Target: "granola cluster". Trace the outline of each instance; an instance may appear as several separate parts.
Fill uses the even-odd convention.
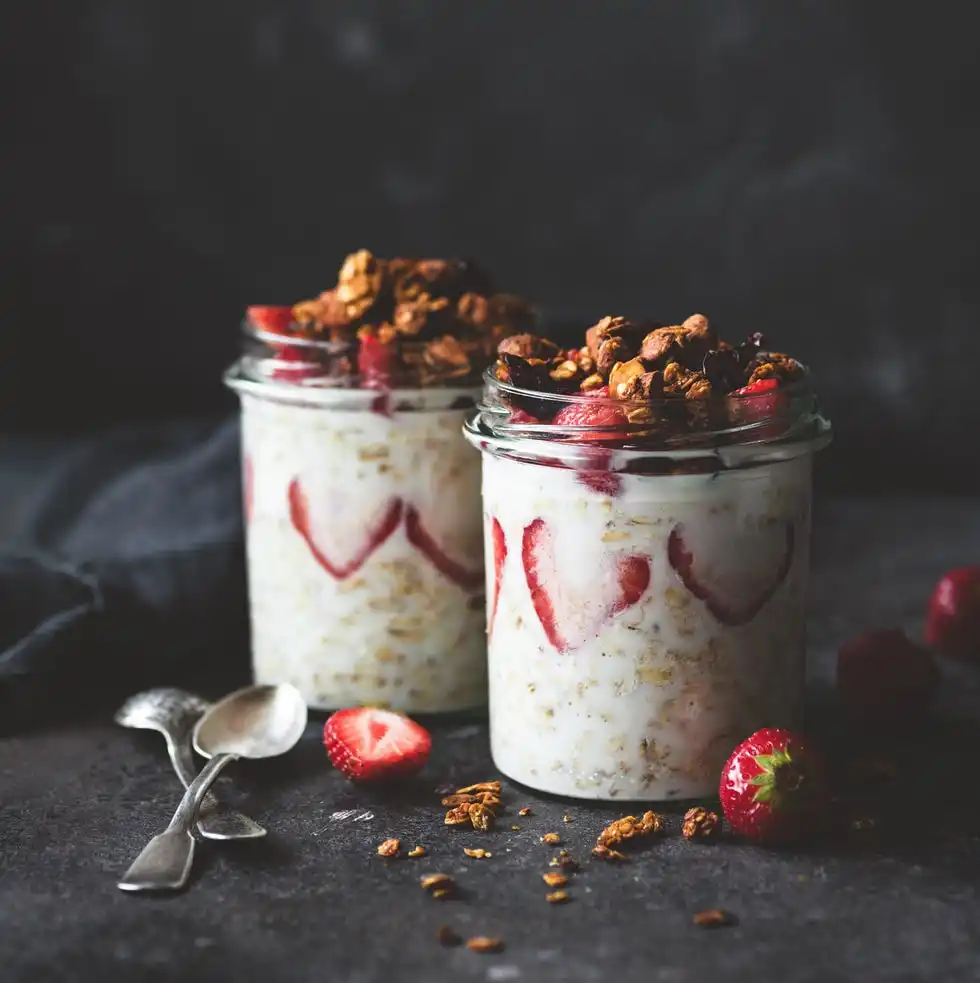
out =
[[[456,259],[382,259],[363,249],[349,255],[341,266],[336,285],[315,297],[293,305],[288,337],[333,343],[341,353],[347,348],[355,360],[341,356],[333,360],[340,372],[354,373],[354,362],[363,363],[364,350],[370,350],[370,365],[358,364],[362,376],[384,362],[384,373],[423,386],[477,381],[501,338],[527,329],[534,321],[533,309],[519,297],[495,292],[484,274],[471,263]]]
[[[659,834],[664,830],[661,818],[652,811],[647,811],[642,817],[628,816],[613,822],[602,831],[592,852],[598,858],[608,860],[627,860],[626,855],[617,848],[636,838]]]
[[[677,421],[706,422],[710,415],[705,404],[711,397],[747,395],[763,388],[775,388],[803,378],[804,366],[785,354],[769,351],[762,335],[756,332],[735,346],[723,340],[704,315],[693,314],[680,324],[635,323],[621,316],[606,316],[586,331],[584,346],[565,350],[546,338],[527,333],[510,336],[498,344],[495,378],[518,388],[555,395],[602,395],[621,402],[629,423],[652,423],[663,417]],[[559,405],[553,400],[526,400],[514,404],[539,418],[553,416]],[[743,391],[767,380],[775,380],[767,386]]]
[[[444,820],[446,825],[457,826],[470,826],[477,830],[486,832],[493,828],[498,812],[502,810],[501,791],[501,781],[490,781],[460,788],[454,793],[441,799],[441,804],[448,809]]]

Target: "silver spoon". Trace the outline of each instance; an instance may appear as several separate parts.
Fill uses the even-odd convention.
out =
[[[115,714],[115,722],[124,727],[157,731],[164,736],[170,760],[177,775],[185,789],[193,782],[197,771],[192,749],[192,733],[195,724],[211,706],[209,702],[189,692],[177,688],[163,687],[140,692],[130,697]],[[252,819],[232,809],[209,792],[203,797],[196,830],[205,838],[221,840],[249,839],[264,836],[267,830]]]
[[[118,884],[119,889],[130,891],[157,890],[178,890],[186,884],[192,865],[195,841],[191,832],[204,795],[221,770],[229,763],[241,757],[259,759],[280,755],[292,749],[302,736],[307,720],[307,708],[298,690],[288,683],[276,686],[254,686],[237,691],[216,704],[201,717],[194,728],[194,747],[202,754],[211,758],[186,791],[167,829],[149,842]]]

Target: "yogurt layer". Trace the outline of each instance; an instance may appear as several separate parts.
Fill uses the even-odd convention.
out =
[[[805,673],[804,598],[808,568],[811,454],[771,464],[710,474],[673,475],[605,474],[592,481],[582,472],[484,453],[483,492],[488,581],[490,723],[493,760],[504,774],[537,790],[581,798],[639,800],[687,799],[716,794],[720,769],[734,745],[761,726],[793,726],[801,708]]]
[[[450,712],[484,703],[486,691],[482,542],[478,507],[480,459],[459,433],[468,410],[447,408],[384,413],[284,402],[245,392],[242,396],[242,431],[248,566],[254,675],[259,683],[288,682],[298,687],[311,707],[327,709],[371,702],[410,712]]]

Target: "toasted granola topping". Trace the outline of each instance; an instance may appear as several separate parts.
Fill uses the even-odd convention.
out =
[[[412,850],[408,851],[407,856],[411,858],[423,857],[426,853],[426,849],[420,845],[416,845]]]
[[[710,928],[720,927],[734,924],[735,920],[731,914],[721,909],[715,908],[702,911],[693,916],[693,923],[699,927]]]
[[[556,888],[564,886],[569,882],[569,878],[565,874],[558,872],[547,872],[542,875],[543,882],[549,887]]]
[[[459,934],[448,925],[441,925],[437,930],[436,937],[439,944],[445,947],[454,947],[460,945],[463,940]]]
[[[532,815],[532,809],[529,807],[522,807],[517,814],[520,816],[528,816]]]
[[[464,848],[463,851],[466,856],[477,859],[492,858],[492,853],[482,848]]]
[[[486,832],[492,829],[499,811],[503,808],[500,796],[501,783],[497,780],[464,787],[449,795],[442,797],[441,804],[449,808],[444,821],[446,825],[460,826],[468,825],[477,830]]]
[[[545,898],[548,903],[553,904],[565,903],[569,900],[569,896],[567,892],[563,890],[556,890],[545,895]]]
[[[682,834],[686,839],[697,839],[712,840],[717,838],[721,831],[720,820],[718,814],[697,806],[688,810],[683,817]]]
[[[626,860],[625,854],[615,848],[636,838],[662,833],[663,825],[659,816],[652,811],[648,811],[641,817],[627,816],[613,822],[600,833],[593,854],[601,859],[614,860]]]
[[[391,838],[382,842],[377,848],[378,855],[388,858],[396,856],[400,849],[400,840],[397,838]]]
[[[494,953],[502,951],[505,947],[502,939],[494,937],[478,936],[470,938],[466,942],[467,948],[474,952],[483,953]]]

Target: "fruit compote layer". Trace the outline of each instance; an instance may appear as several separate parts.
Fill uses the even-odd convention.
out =
[[[482,539],[479,511],[474,506],[479,494],[479,458],[460,436],[460,428],[477,391],[442,389],[390,392],[382,402],[370,391],[340,390],[278,400],[254,392],[242,394],[244,482],[254,675],[257,682],[290,682],[298,687],[311,707],[329,709],[369,702],[411,712],[447,712],[484,704],[486,691]]]
[[[805,672],[804,597],[808,566],[812,454],[756,466],[698,474],[592,473],[561,465],[559,444],[545,458],[539,442],[529,456],[497,454],[484,439],[483,501],[488,578],[490,723],[493,760],[504,774],[538,790],[581,798],[639,800],[686,799],[716,794],[720,769],[734,745],[759,727],[792,725],[800,711]],[[602,464],[617,468],[616,454]]]

